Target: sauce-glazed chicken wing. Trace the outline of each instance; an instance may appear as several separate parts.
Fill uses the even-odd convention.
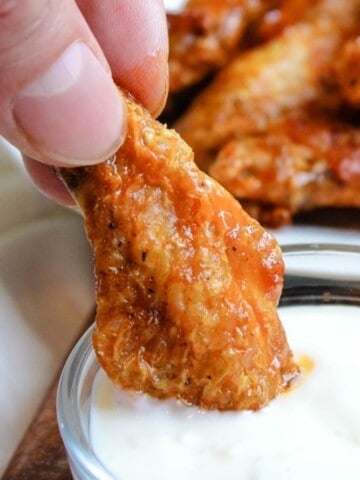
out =
[[[218,73],[212,82],[196,96],[189,108],[175,123],[175,128],[194,150],[196,160],[201,169],[207,172],[239,199],[248,212],[262,223],[273,226],[290,222],[295,213],[320,207],[358,207],[360,194],[358,181],[360,165],[358,128],[341,116],[346,108],[357,109],[360,105],[360,82],[357,77],[360,70],[360,41],[358,35],[360,23],[360,0],[317,0],[310,3],[290,0],[281,2],[276,16],[276,8],[268,13],[273,22],[265,14],[258,26],[260,45],[248,51],[240,53]]]
[[[115,384],[161,398],[173,397],[209,409],[258,409],[284,389],[297,370],[276,310],[282,286],[283,264],[277,242],[246,214],[236,200],[224,189],[195,166],[192,152],[175,131],[166,129],[139,106],[128,100],[128,133],[124,144],[114,158],[100,165],[75,169],[61,169],[61,175],[73,193],[85,216],[87,233],[94,250],[95,271],[97,282],[97,311],[94,344],[99,361]]]
[[[304,109],[291,114],[267,132],[263,134],[229,142],[219,153],[209,170],[210,174],[234,195],[246,204],[246,209],[262,222],[274,226],[289,222],[293,214],[320,207],[360,207],[360,130],[334,119],[329,112],[317,112],[312,109]]]
[[[168,14],[170,45],[169,67],[170,77],[170,91],[175,92],[181,89],[197,83],[211,73],[224,65],[241,43],[248,25],[266,11],[275,2],[270,0],[189,0],[185,6],[183,11],[178,14]]]
[[[195,98],[187,112],[176,122],[175,128],[190,146],[194,149],[196,161],[200,167],[206,171],[220,149],[231,139],[240,139],[244,136],[265,131],[274,123],[294,109],[323,95],[323,77],[346,36],[358,25],[360,6],[359,0],[323,0],[308,11],[303,20],[285,29],[279,36],[259,47],[239,55],[220,71],[214,80]]]

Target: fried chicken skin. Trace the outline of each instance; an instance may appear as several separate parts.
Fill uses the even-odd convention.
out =
[[[238,139],[248,135],[265,131],[295,108],[322,97],[324,102],[337,100],[328,96],[324,96],[324,76],[338,51],[345,37],[358,25],[360,5],[359,0],[323,0],[308,10],[302,20],[284,29],[282,33],[272,40],[250,51],[240,54],[221,70],[212,83],[196,97],[188,110],[175,124],[175,128],[190,146],[194,149],[196,162],[205,172],[222,147],[231,140]]]
[[[185,6],[183,11],[177,14],[168,14],[170,48],[169,63],[170,83],[170,92],[176,92],[184,88],[199,82],[209,74],[223,66],[240,45],[248,25],[266,11],[275,2],[270,0],[189,0]]]
[[[160,398],[176,398],[207,409],[258,409],[283,390],[297,371],[276,308],[282,288],[283,264],[279,247],[276,240],[247,215],[236,200],[223,188],[196,167],[192,151],[175,131],[167,129],[129,99],[128,104],[128,133],[124,144],[114,158],[96,166],[60,170],[61,175],[73,193],[85,216],[87,233],[94,250],[97,299],[96,327],[93,338],[95,350],[100,363],[115,384]]]
[[[266,133],[237,140],[233,140],[224,146],[211,166],[208,173],[245,204],[246,209],[263,223],[273,226],[289,223],[293,214],[321,207],[360,207],[360,130],[334,119],[329,112],[318,112],[304,109],[293,113]]]

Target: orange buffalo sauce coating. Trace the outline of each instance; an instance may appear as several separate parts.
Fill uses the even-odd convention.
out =
[[[149,114],[129,99],[128,104],[128,133],[124,144],[114,158],[100,165],[60,172],[75,196],[85,216],[87,233],[94,250],[97,302],[96,328],[94,334],[94,347],[100,363],[115,384],[160,398],[174,398],[208,409],[258,409],[283,390],[298,370],[277,313],[277,305],[282,287],[284,266],[277,241],[247,215],[236,200],[218,184],[198,169],[193,160],[193,153],[176,132],[153,120]]]

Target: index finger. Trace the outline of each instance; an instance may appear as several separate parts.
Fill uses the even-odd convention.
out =
[[[120,86],[128,90],[149,110],[155,115],[160,113],[166,100],[168,85],[168,36],[166,16],[162,0],[77,0],[78,5],[102,48],[111,67],[114,80]]]

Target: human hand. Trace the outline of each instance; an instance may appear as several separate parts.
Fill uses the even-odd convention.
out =
[[[131,92],[136,98],[155,115],[160,113],[167,96],[167,64],[168,46],[166,18],[162,0],[27,0],[0,0],[0,133],[23,153],[25,164],[34,182],[41,191],[62,203],[72,204],[71,198],[49,165],[74,166],[95,164],[111,156],[122,143],[126,128],[126,117],[124,103],[115,83]]]

